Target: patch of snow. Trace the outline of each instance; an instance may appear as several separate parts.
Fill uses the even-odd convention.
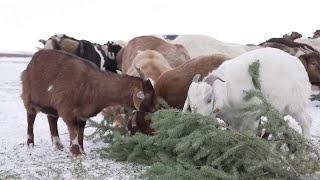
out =
[[[71,144],[74,145],[78,145],[78,135],[73,139]]]

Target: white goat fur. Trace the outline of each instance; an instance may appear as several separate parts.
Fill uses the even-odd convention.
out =
[[[260,67],[260,76],[261,90],[265,98],[284,115],[290,114],[302,127],[302,132],[305,137],[310,137],[310,128],[312,123],[312,119],[306,111],[306,107],[311,93],[311,87],[306,70],[299,59],[281,50],[272,48],[264,48],[251,51],[225,62],[215,70],[211,72],[208,76],[204,78],[202,82],[194,82],[190,85],[187,97],[183,111],[186,111],[190,105],[192,111],[205,115],[215,114],[214,112],[221,110],[218,116],[231,125],[234,129],[242,130],[249,128],[253,129],[258,126],[258,122],[253,119],[249,113],[241,120],[235,118],[239,114],[239,110],[260,102],[260,99],[254,98],[246,103],[243,99],[245,95],[244,91],[254,89],[251,76],[248,71],[249,65],[259,59]],[[213,77],[219,77],[225,81],[216,80],[212,81]],[[208,100],[211,95],[212,101]]]
[[[230,43],[223,42],[209,36],[203,35],[179,35],[178,37],[171,41],[171,43],[180,44],[182,44],[187,50],[191,58],[192,59],[202,55],[223,54],[227,55],[233,58],[241,54],[246,52],[247,50],[241,45]]]
[[[320,36],[319,38],[309,39],[295,39],[294,41],[299,43],[303,43],[308,45],[310,46],[319,52],[320,52]]]

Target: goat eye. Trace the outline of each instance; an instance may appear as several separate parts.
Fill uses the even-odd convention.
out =
[[[211,103],[212,101],[212,99],[210,97],[207,101],[207,103]]]

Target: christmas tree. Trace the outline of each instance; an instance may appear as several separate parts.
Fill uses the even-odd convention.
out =
[[[139,133],[132,136],[123,136],[115,140],[102,154],[105,157],[123,161],[127,161],[141,163],[149,166],[143,176],[152,179],[276,179],[315,179],[319,176],[320,166],[319,156],[318,152],[314,150],[312,145],[297,132],[291,128],[278,111],[271,104],[267,102],[260,90],[259,75],[259,60],[250,65],[249,71],[256,89],[246,92],[245,100],[249,100],[254,97],[261,99],[261,103],[244,110],[255,112],[257,121],[262,116],[266,117],[268,121],[261,125],[257,130],[264,129],[272,136],[267,139],[262,139],[256,135],[259,132],[253,130],[249,130],[241,132],[229,128],[225,131],[214,117],[207,117],[191,113],[184,113],[175,109],[159,110],[153,114],[149,115],[156,132],[154,136],[149,136]]]

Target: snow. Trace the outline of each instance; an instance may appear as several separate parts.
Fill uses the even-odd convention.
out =
[[[20,74],[26,67],[31,58],[0,58],[0,154],[0,179],[102,179],[140,179],[140,175],[144,169],[142,166],[123,162],[118,162],[100,157],[100,150],[109,146],[101,142],[95,143],[87,139],[84,140],[84,149],[87,156],[77,159],[73,159],[69,150],[69,137],[66,125],[60,118],[58,124],[61,141],[64,146],[63,151],[55,150],[52,145],[48,123],[45,114],[38,113],[34,126],[35,140],[35,146],[32,148],[28,148],[26,143],[27,139],[27,129],[26,112],[20,97],[21,91],[21,87]],[[312,139],[313,143],[319,147],[320,141],[320,108],[316,107],[320,102],[315,101],[308,104],[308,112],[313,118],[313,124],[311,129]],[[300,127],[292,118],[288,117],[291,125],[299,131],[301,131]],[[101,120],[103,116],[99,114],[91,119],[97,120]],[[88,135],[94,129],[86,128],[84,133]]]

